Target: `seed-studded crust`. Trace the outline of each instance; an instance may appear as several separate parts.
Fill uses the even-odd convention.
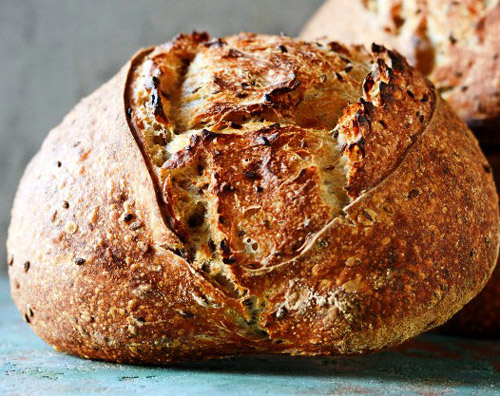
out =
[[[398,343],[446,321],[484,287],[498,255],[498,205],[491,173],[473,135],[436,93],[433,86],[396,53],[374,45],[370,52],[333,43],[308,43],[283,37],[246,34],[215,40],[197,33],[180,36],[166,45],[141,51],[110,81],[80,103],[48,137],[26,171],[15,200],[8,240],[12,294],[18,308],[38,334],[57,349],[84,357],[123,362],[158,363],[260,352],[319,355],[364,353]]]
[[[463,1],[443,0],[409,1],[393,0],[382,2],[359,0],[327,0],[305,27],[302,33],[303,39],[315,39],[324,35],[348,43],[364,43],[368,45],[374,42],[381,43],[404,54],[412,64],[429,77],[443,96],[476,133],[481,143],[488,144],[500,144],[500,54],[500,4],[499,0],[483,1],[469,0]]]
[[[490,279],[482,291],[477,296],[455,315],[443,326],[438,329],[438,331],[449,334],[451,333],[470,336],[477,336],[498,338],[500,331],[500,266],[497,264]],[[500,153],[491,153],[486,155],[489,163],[497,186],[500,186]]]

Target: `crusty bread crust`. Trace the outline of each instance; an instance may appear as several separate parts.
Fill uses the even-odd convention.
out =
[[[489,281],[481,292],[477,296],[455,315],[443,326],[438,329],[440,332],[465,336],[473,336],[498,338],[500,330],[500,266],[497,264]],[[487,158],[491,166],[495,181],[497,186],[500,186],[500,153],[488,153]]]
[[[58,350],[94,359],[136,363],[161,363],[259,352],[318,355],[362,353],[394,345],[444,322],[480,291],[491,274],[498,252],[498,202],[490,168],[471,132],[436,93],[434,87],[397,53],[375,45],[370,52],[336,43],[313,44],[282,37],[243,34],[218,41],[198,33],[180,36],[167,45],[141,51],[110,81],[80,103],[50,134],[24,174],[15,200],[8,240],[12,297],[35,332]]]
[[[496,0],[484,2],[473,0],[459,1],[447,0],[407,1],[393,0],[382,2],[354,0],[327,0],[303,29],[301,36],[309,40],[324,36],[348,43],[370,44],[376,42],[398,50],[409,59],[412,64],[429,77],[442,95],[477,134],[481,143],[490,144],[500,144],[500,135],[498,131],[500,124],[500,2]]]

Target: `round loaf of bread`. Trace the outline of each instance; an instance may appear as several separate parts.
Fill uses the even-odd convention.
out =
[[[141,51],[109,82],[80,102],[51,133],[25,172],[15,200],[8,241],[12,295],[24,318],[42,338],[59,350],[86,357],[120,362],[159,363],[254,353],[279,353],[309,355],[358,354],[394,345],[446,321],[481,290],[492,272],[499,248],[498,201],[490,168],[471,132],[422,75],[409,66],[400,54],[375,45],[369,50],[332,43],[310,43],[285,37],[247,34],[212,40],[205,34],[181,35],[166,44]]]
[[[476,133],[480,141],[486,144],[500,144],[500,4],[499,0],[487,1],[467,0],[463,1],[445,0],[427,0],[423,1],[409,0],[391,0],[383,2],[368,0],[327,0],[305,27],[301,35],[308,40],[326,35],[331,38],[349,43],[363,43],[367,45],[376,42],[398,50],[416,67],[431,79],[441,94]]]

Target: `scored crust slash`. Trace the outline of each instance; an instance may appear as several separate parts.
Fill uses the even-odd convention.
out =
[[[180,35],[167,44],[141,51],[109,82],[81,101],[51,133],[27,169],[14,202],[8,244],[13,299],[34,330],[56,349],[89,358],[136,363],[158,363],[256,353],[277,353],[309,355],[358,354],[394,345],[446,321],[481,290],[491,273],[498,253],[498,208],[495,188],[487,162],[470,131],[437,94],[435,88],[399,54],[374,45],[370,50],[331,42],[307,42],[286,37],[245,33],[215,40],[203,33]]]

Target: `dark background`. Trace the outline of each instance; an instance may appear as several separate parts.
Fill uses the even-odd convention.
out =
[[[76,103],[114,75],[130,56],[140,47],[158,44],[169,40],[179,31],[206,30],[215,37],[245,31],[297,35],[301,27],[319,6],[322,0],[129,0],[0,0],[0,246],[0,273],[6,270],[6,240],[12,203],[19,180],[27,163],[39,148],[48,131],[59,123],[63,117]]]

